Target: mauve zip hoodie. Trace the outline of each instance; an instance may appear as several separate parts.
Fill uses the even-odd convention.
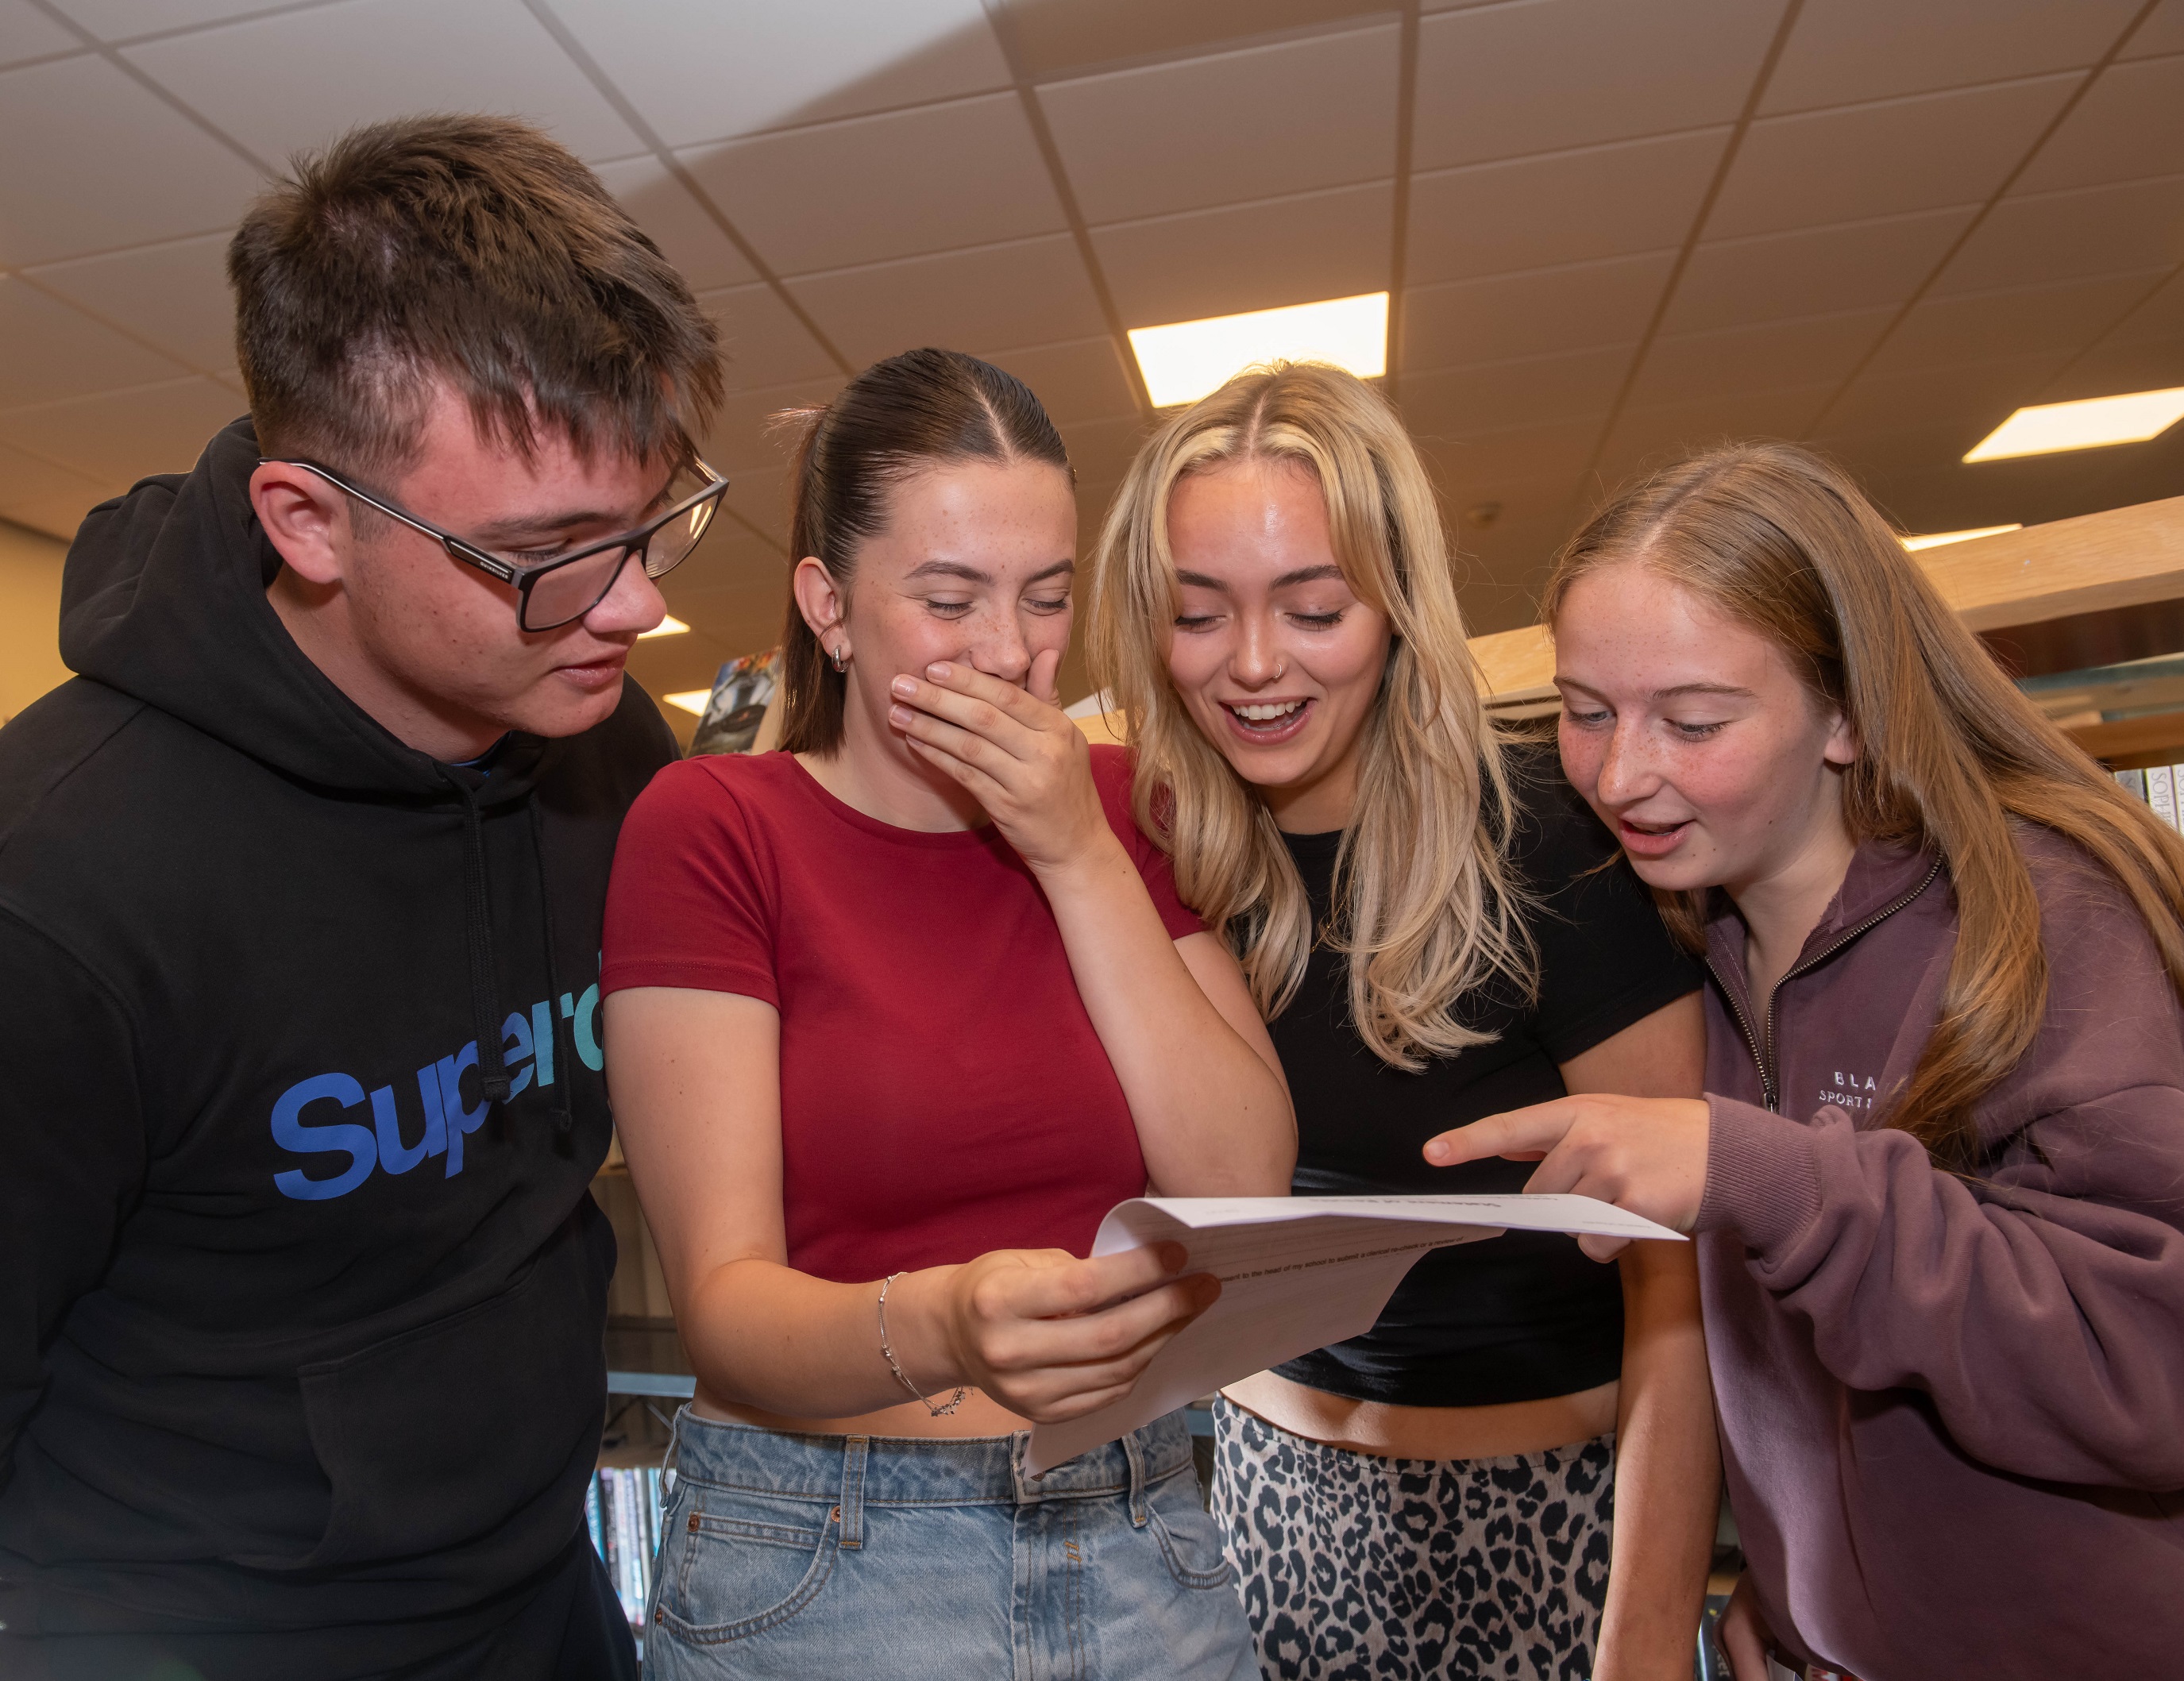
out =
[[[2041,901],[2050,986],[2042,1030],[2018,1067],[1975,1107],[1985,1155],[1975,1177],[1937,1172],[1913,1138],[1875,1123],[1930,1036],[1957,937],[1955,898],[1934,855],[1867,843],[1774,999],[1771,1037],[1748,999],[1743,922],[1719,893],[1708,932],[1708,1173],[1697,1226],[1707,1329],[1729,1487],[1759,1606],[1782,1645],[1871,1681],[2184,1673],[2184,1019],[2153,944],[2118,884],[2053,831],[2025,827],[2018,835]]]

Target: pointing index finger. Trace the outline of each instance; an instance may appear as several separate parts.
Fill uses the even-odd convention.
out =
[[[1537,1159],[1557,1145],[1576,1118],[1564,1102],[1553,1101],[1486,1117],[1436,1136],[1424,1146],[1424,1156],[1434,1165],[1445,1166],[1496,1156],[1514,1159]]]

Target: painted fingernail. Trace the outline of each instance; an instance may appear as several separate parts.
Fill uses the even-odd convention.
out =
[[[928,678],[935,682],[945,682],[952,676],[952,666],[945,662],[937,662],[928,665],[927,669]]]
[[[916,683],[915,679],[905,674],[898,676],[892,680],[890,688],[894,694],[907,699],[914,697],[916,690]]]

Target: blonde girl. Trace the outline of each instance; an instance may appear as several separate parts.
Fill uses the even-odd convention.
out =
[[[1702,1046],[1696,977],[1602,830],[1543,754],[1508,747],[1485,719],[1434,492],[1409,438],[1377,393],[1340,370],[1300,363],[1246,374],[1167,422],[1141,450],[1105,526],[1095,591],[1093,659],[1128,721],[1139,820],[1173,854],[1178,890],[1235,952],[1280,1055],[1300,1123],[1296,1189],[1321,1194],[1519,1188],[1524,1171],[1492,1161],[1451,1175],[1424,1163],[1424,1141],[1459,1120],[1579,1090],[1696,1095]],[[1417,1266],[1370,1333],[1231,1386],[1218,1412],[1215,1502],[1268,1676],[1687,1675],[1713,1521],[1715,1461],[1692,1273],[1683,1254],[1636,1254],[1618,1276],[1592,1267],[1567,1238],[1513,1236],[1431,1255]]]

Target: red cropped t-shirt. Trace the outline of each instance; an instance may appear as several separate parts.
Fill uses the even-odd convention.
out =
[[[693,758],[664,769],[629,812],[616,855],[605,914],[602,992],[655,985],[733,993],[765,1000],[779,1010],[783,1195],[788,1265],[823,1279],[860,1283],[900,1269],[963,1261],[996,1249],[1058,1247],[1084,1255],[1107,1209],[1145,1188],[1146,1172],[1125,1097],[1079,996],[1052,913],[1028,867],[995,829],[922,833],[865,816],[832,796],[788,753]],[[1093,771],[1109,822],[1130,854],[1172,938],[1204,931],[1204,924],[1178,899],[1168,860],[1132,821],[1128,757],[1119,748],[1093,747]]]

